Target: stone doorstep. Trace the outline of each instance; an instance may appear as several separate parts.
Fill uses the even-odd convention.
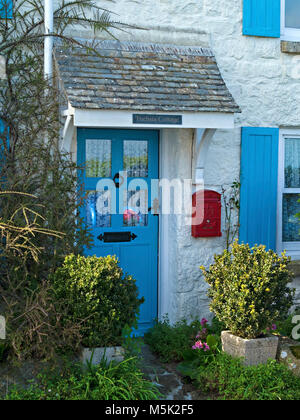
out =
[[[118,362],[122,362],[124,359],[125,350],[121,347],[103,347],[101,348],[84,348],[81,355],[80,359],[83,364],[89,363],[91,361],[92,365],[96,365],[100,364],[104,357],[109,363],[113,361]]]
[[[234,357],[243,357],[245,360],[245,365],[250,366],[254,366],[262,363],[266,363],[270,359],[276,359],[277,352],[279,343],[279,338],[274,336],[258,339],[251,340],[243,339],[239,337],[235,336],[228,331],[222,331],[222,341],[223,351],[230,355]]]

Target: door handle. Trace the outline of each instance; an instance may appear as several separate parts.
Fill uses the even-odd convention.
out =
[[[121,173],[116,173],[113,179],[113,181],[117,189],[119,189],[122,184],[123,186],[124,181],[124,177],[121,175],[119,174]],[[119,181],[116,180],[119,179]]]
[[[155,213],[151,215],[158,217],[159,215],[159,213]],[[149,214],[151,212],[152,208],[153,207],[149,207],[148,210]],[[156,210],[155,208],[154,210]]]

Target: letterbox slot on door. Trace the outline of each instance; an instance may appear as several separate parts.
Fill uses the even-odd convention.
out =
[[[110,243],[127,242],[131,242],[131,241],[136,239],[137,237],[138,236],[133,233],[129,232],[106,232],[103,234],[99,235],[97,239],[104,242],[105,243]]]

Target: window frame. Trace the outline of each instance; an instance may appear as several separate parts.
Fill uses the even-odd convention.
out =
[[[288,256],[290,256],[294,260],[300,259],[300,242],[283,242],[283,194],[300,194],[300,188],[285,188],[285,138],[300,138],[300,129],[286,129],[280,130],[279,139],[279,159],[278,182],[278,200],[277,223],[277,252],[280,253],[286,250]],[[299,228],[300,231],[300,225]]]
[[[300,29],[294,28],[289,28],[285,26],[285,22],[286,20],[285,18],[286,14],[285,12],[286,0],[281,0],[281,38],[286,41],[291,41],[300,42]]]

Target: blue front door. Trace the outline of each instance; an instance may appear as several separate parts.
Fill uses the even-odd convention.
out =
[[[122,269],[136,279],[140,294],[146,299],[140,311],[138,334],[142,335],[152,326],[157,314],[157,291],[158,251],[158,218],[153,211],[149,211],[157,201],[156,189],[152,187],[151,197],[151,181],[158,178],[158,132],[151,130],[78,129],[78,165],[85,168],[82,180],[87,198],[85,207],[81,212],[88,225],[92,228],[94,243],[92,248],[86,251],[86,254],[99,256],[115,255],[119,258]]]

